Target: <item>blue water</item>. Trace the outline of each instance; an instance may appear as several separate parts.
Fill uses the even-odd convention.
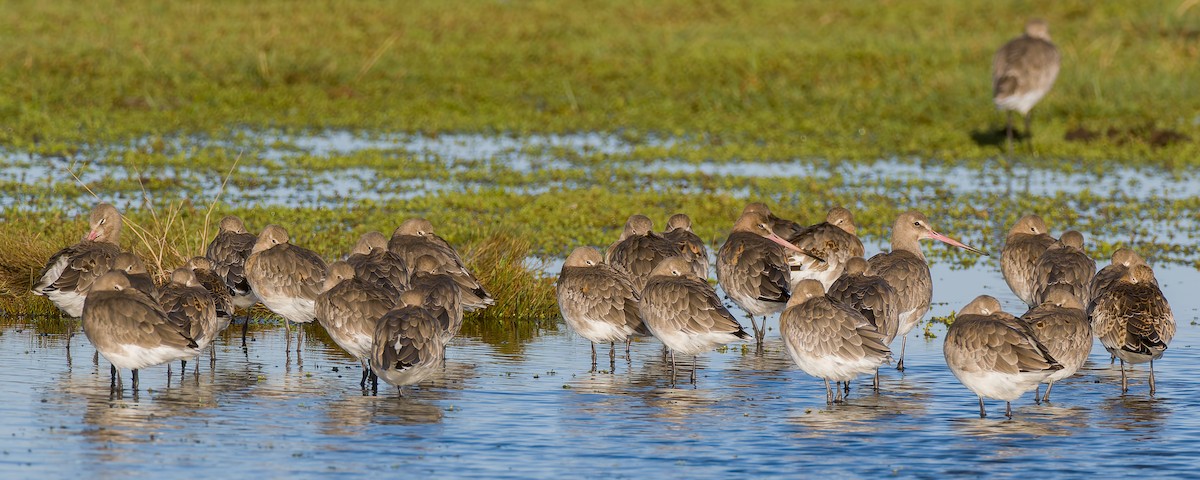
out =
[[[1132,369],[1130,393],[1121,395],[1118,371],[1098,342],[1082,372],[1056,386],[1050,405],[1035,405],[1030,394],[1015,403],[1013,419],[1003,417],[1003,402],[988,401],[989,418],[979,419],[976,398],[949,373],[941,355],[941,327],[927,341],[918,327],[909,337],[904,374],[885,368],[879,395],[855,386],[846,405],[826,405],[822,382],[795,369],[781,346],[774,322],[762,357],[746,344],[701,356],[698,382],[674,386],[656,341],[635,342],[628,358],[620,348],[612,370],[602,347],[598,372],[591,372],[589,344],[564,329],[543,332],[521,345],[492,345],[475,338],[455,339],[442,376],[399,397],[390,388],[368,397],[358,388],[359,365],[310,334],[299,355],[286,353],[282,327],[256,332],[246,354],[235,335],[219,340],[216,370],[202,360],[199,375],[175,371],[169,387],[165,366],[141,371],[141,392],[110,393],[107,363],[91,364],[92,349],[80,335],[74,339],[68,367],[63,336],[39,334],[31,327],[9,327],[0,332],[0,466],[7,478],[171,476],[308,477],[328,474],[511,477],[761,477],[996,476],[1186,476],[1200,467],[1200,383],[1195,379],[1198,301],[1191,286],[1198,273],[1188,267],[1159,267],[1157,274],[1176,314],[1180,331],[1156,369],[1158,397],[1148,397],[1145,364]],[[984,263],[962,271],[935,264],[934,315],[946,315],[979,294],[992,294],[1020,313],[994,266]],[[683,376],[691,363],[680,361]]]

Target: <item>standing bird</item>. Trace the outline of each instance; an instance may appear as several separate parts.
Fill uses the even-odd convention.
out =
[[[213,299],[218,321],[217,333],[224,331],[230,324],[235,312],[235,308],[231,294],[224,282],[213,270],[212,262],[206,257],[197,256],[190,259],[184,265],[192,271],[200,285],[205,288]]]
[[[907,334],[917,325],[928,311],[932,298],[932,280],[928,264],[918,241],[924,239],[934,239],[982,255],[987,253],[969,246],[933,230],[924,214],[913,210],[900,214],[893,226],[890,252],[877,254],[869,259],[867,274],[883,277],[896,291],[898,299],[899,324],[897,335],[902,337],[902,349],[897,365],[898,370],[904,370],[904,355]]]
[[[1135,265],[1146,265],[1145,260],[1133,250],[1126,248],[1120,248],[1112,254],[1110,265],[1106,266],[1094,275],[1089,285],[1088,290],[1090,298],[1088,304],[1090,311],[1095,300],[1101,296],[1113,285],[1126,275],[1129,269]]]
[[[979,397],[980,417],[986,417],[984,397],[1006,401],[1006,416],[1012,417],[1011,402],[1027,392],[1035,389],[1051,375],[1064,367],[1049,354],[1048,349],[1039,342],[1027,325],[1001,309],[999,301],[992,297],[984,295],[976,298],[962,309],[948,329],[943,349],[946,362],[954,376],[965,386]]]
[[[1053,285],[1065,285],[1078,298],[1080,304],[1086,304],[1090,298],[1088,288],[1096,271],[1095,261],[1083,251],[1084,240],[1082,234],[1073,230],[1064,233],[1061,238],[1040,256],[1035,266],[1035,281],[1034,300],[1040,304],[1044,302],[1046,293]]]
[[[482,309],[494,304],[495,300],[485,289],[476,277],[470,273],[459,255],[448,242],[434,233],[432,224],[427,220],[420,218],[413,218],[405,221],[396,229],[388,243],[388,249],[402,258],[409,269],[410,277],[416,259],[421,256],[428,255],[437,260],[444,270],[454,278],[461,288],[464,308],[468,311]]]
[[[843,274],[829,288],[827,294],[831,299],[841,302],[858,311],[870,322],[883,337],[883,344],[890,345],[897,334],[899,326],[898,298],[895,289],[879,276],[865,274],[868,268],[868,262],[861,257],[852,257],[847,262]],[[878,368],[874,377],[873,388],[878,391]]]
[[[462,290],[452,274],[445,273],[445,267],[432,257],[427,255],[416,258],[413,266],[409,289],[424,293],[424,308],[438,321],[443,345],[448,345],[453,337],[457,336],[463,324],[465,310],[462,297]]]
[[[885,336],[855,308],[827,296],[823,287],[818,280],[807,279],[799,282],[787,307],[780,316],[780,333],[790,356],[800,369],[812,376],[824,379],[828,403],[843,402],[841,383],[848,383],[860,375],[873,373],[890,357],[890,351],[885,341]],[[832,390],[829,383],[830,378],[838,382]]]
[[[423,307],[425,297],[422,292],[410,290],[401,294],[400,303],[405,306],[391,310],[378,321],[375,331],[370,360],[370,367],[377,377],[398,388],[399,393],[403,396],[403,386],[416,384],[426,379],[437,371],[437,366],[442,363],[443,347],[438,321]]]
[[[245,265],[258,239],[255,235],[248,233],[241,219],[233,215],[222,218],[219,225],[219,233],[207,247],[206,256],[212,263],[212,270],[222,279],[229,291],[234,307],[245,309],[252,307],[259,302],[246,277]],[[246,316],[242,329],[242,347],[246,347],[246,339],[250,318]]]
[[[812,279],[820,281],[827,290],[841,274],[847,261],[853,257],[862,257],[865,253],[864,246],[856,235],[857,229],[850,210],[840,207],[833,207],[827,214],[826,221],[809,227],[789,242],[804,252],[790,255],[791,275],[791,283],[793,287],[803,279]]]
[[[610,362],[615,361],[615,342],[625,342],[635,335],[649,335],[649,330],[642,321],[639,308],[640,298],[632,283],[626,275],[603,263],[599,251],[590,247],[577,247],[566,259],[557,282],[557,297],[560,310],[564,319],[573,330],[592,344],[592,368],[596,366],[595,343],[610,343]]]
[[[1033,19],[1026,22],[1024,35],[1008,42],[997,51],[993,60],[992,79],[994,103],[999,110],[1007,112],[1006,134],[1007,138],[1006,148],[1011,151],[1011,144],[1013,139],[1012,112],[1017,111],[1024,117],[1026,136],[1031,139],[1030,118],[1029,112],[1052,87],[1060,68],[1060,53],[1051,41],[1047,23],[1040,19]]]
[[[119,237],[123,221],[120,213],[111,204],[101,203],[94,207],[89,216],[90,231],[81,241],[56,252],[37,276],[38,280],[32,288],[32,294],[45,296],[67,315],[77,318],[81,316],[85,300],[94,281],[110,269],[114,258],[121,253],[119,246]]]
[[[194,341],[199,351],[210,346],[218,333],[220,327],[213,298],[199,282],[191,269],[184,266],[172,271],[170,282],[163,286],[159,300],[160,305],[166,313],[167,321],[174,325],[186,336]],[[181,358],[181,368],[186,369],[186,360]],[[210,359],[210,364],[215,364],[215,354]]]
[[[373,283],[390,292],[397,300],[401,292],[408,289],[409,268],[400,256],[388,250],[387,245],[387,238],[380,232],[373,231],[364,234],[356,244],[346,260],[354,269],[356,277]]]
[[[663,259],[682,254],[671,241],[653,231],[652,221],[644,215],[636,214],[629,217],[619,240],[610,247],[606,254],[606,262],[618,271],[626,274],[636,290],[640,291],[646,284],[650,273]]]
[[[1128,269],[1125,275],[1097,298],[1090,315],[1093,329],[1106,349],[1121,360],[1122,392],[1128,392],[1125,363],[1150,363],[1149,387],[1151,396],[1156,393],[1153,360],[1162,357],[1176,331],[1176,326],[1170,306],[1157,285],[1152,269],[1146,265],[1134,265]]]
[[[1018,220],[1009,231],[1004,246],[1001,251],[1001,271],[1006,282],[1017,297],[1032,308],[1039,304],[1033,299],[1036,287],[1036,264],[1039,257],[1056,241],[1048,232],[1047,226],[1038,215],[1025,215]]]
[[[709,263],[708,250],[702,239],[692,231],[692,220],[685,214],[679,213],[673,215],[669,218],[667,228],[662,236],[674,244],[677,254],[681,254],[688,259],[698,277],[704,279],[709,278]]]
[[[652,272],[644,290],[640,307],[643,320],[651,333],[671,350],[672,378],[674,382],[676,368],[675,353],[693,356],[692,383],[696,378],[696,356],[719,346],[750,337],[720,301],[712,287],[705,281],[696,277],[686,259],[677,255],[659,263]]]
[[[167,319],[167,315],[160,305],[147,295],[132,288],[123,272],[109,272],[97,279],[88,297],[82,312],[82,323],[85,334],[100,354],[112,364],[112,384],[115,389],[119,369],[132,369],[133,389],[138,390],[138,369],[198,356],[200,352],[197,343]]]
[[[125,273],[132,287],[146,294],[157,301],[160,299],[160,294],[154,280],[148,272],[142,260],[137,255],[130,252],[122,252],[113,259],[111,270],[121,271]]]
[[[372,281],[357,277],[355,269],[347,262],[340,261],[331,264],[323,288],[324,292],[317,297],[315,312],[317,319],[334,341],[349,354],[362,363],[363,371],[360,386],[365,388],[370,370],[369,363],[376,326],[380,318],[395,307],[397,297],[389,290]]]
[[[732,231],[718,251],[716,268],[718,281],[729,297],[746,312],[750,318],[757,345],[761,347],[765,333],[766,316],[784,310],[790,297],[789,283],[790,275],[786,251],[798,251],[796,247],[774,233],[767,214],[747,208],[735,223]],[[756,316],[764,317],[762,325],[757,324]]]
[[[281,226],[269,224],[259,236],[245,265],[246,278],[254,293],[267,308],[284,318],[290,334],[290,323],[310,323],[316,319],[315,310],[316,299],[322,291],[327,272],[327,265],[320,255],[310,250],[289,243],[288,232]]]
[[[758,202],[753,202],[745,206],[742,212],[742,216],[751,212],[765,216],[772,231],[780,237],[790,243],[803,233],[807,228],[792,220],[781,218],[773,214],[765,204]]]
[[[1049,354],[1064,367],[1050,375],[1046,380],[1048,384],[1047,391],[1040,401],[1048,402],[1051,390],[1055,382],[1073,376],[1085,362],[1091,350],[1093,341],[1091,325],[1084,310],[1084,306],[1067,286],[1054,285],[1045,294],[1045,302],[1027,312],[1019,318],[1030,327],[1035,337],[1048,349]]]

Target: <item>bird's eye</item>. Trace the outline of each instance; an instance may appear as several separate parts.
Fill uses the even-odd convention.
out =
[[[914,222],[913,225],[917,227],[921,227],[922,225],[920,221],[916,221],[918,222]]]

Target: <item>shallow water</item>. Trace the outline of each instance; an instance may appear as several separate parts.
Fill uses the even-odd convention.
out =
[[[130,392],[128,377],[121,397],[110,395],[107,362],[94,367],[86,339],[75,337],[68,367],[63,335],[37,333],[31,326],[7,326],[0,335],[0,470],[21,477],[86,475],[113,478],[141,475],[311,476],[336,472],[508,477],[596,475],[628,477],[809,476],[828,473],[838,477],[980,475],[1011,477],[1030,475],[1186,476],[1200,463],[1200,383],[1191,375],[1200,363],[1193,347],[1200,338],[1195,325],[1200,302],[1192,293],[1196,271],[1185,267],[1160,267],[1157,274],[1176,314],[1180,331],[1156,369],[1158,396],[1148,397],[1145,364],[1132,369],[1130,393],[1121,396],[1118,371],[1098,343],[1080,374],[1056,386],[1051,405],[1035,405],[1030,394],[1015,403],[1013,419],[1003,418],[1003,402],[988,401],[989,418],[979,419],[976,399],[951,376],[941,356],[941,328],[933,329],[938,338],[926,341],[917,327],[909,338],[905,373],[886,368],[878,396],[856,385],[847,405],[827,406],[821,382],[796,370],[781,347],[773,320],[764,356],[739,346],[701,356],[698,383],[686,383],[686,360],[675,388],[657,342],[636,341],[628,358],[621,350],[610,373],[606,349],[601,349],[600,372],[590,372],[589,344],[562,328],[537,335],[518,350],[462,337],[451,346],[442,377],[398,397],[391,388],[366,397],[358,387],[359,365],[310,334],[299,355],[286,353],[282,327],[256,332],[246,354],[233,336],[219,340],[216,370],[202,360],[199,375],[175,373],[168,387],[165,366],[142,370],[140,393]],[[993,266],[982,262],[969,269],[951,269],[944,263],[936,265],[933,315],[945,315],[982,293],[998,296],[1010,310],[1019,305]]]

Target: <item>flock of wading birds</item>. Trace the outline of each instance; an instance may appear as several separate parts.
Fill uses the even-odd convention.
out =
[[[261,303],[290,323],[319,322],[337,344],[364,364],[361,387],[380,378],[398,387],[420,382],[439,370],[447,343],[461,329],[464,310],[484,308],[495,302],[453,249],[423,218],[404,221],[389,240],[376,231],[363,236],[346,259],[329,265],[315,252],[290,243],[284,228],[270,224],[257,236],[248,233],[238,217],[224,217],[205,257],[195,257],[172,272],[169,283],[157,287],[139,258],[117,246],[123,219],[115,207],[102,203],[93,208],[87,237],[52,256],[32,289],[72,316],[81,317],[84,333],[111,365],[113,387],[119,386],[119,369],[131,369],[136,391],[138,369],[198,356],[230,322],[235,310]],[[791,358],[805,373],[824,379],[828,402],[842,402],[856,376],[873,374],[876,391],[880,366],[891,361],[893,339],[903,338],[897,368],[903,369],[903,341],[929,310],[934,285],[919,240],[933,239],[980,254],[987,254],[935,231],[923,213],[903,212],[892,225],[891,250],[867,259],[850,210],[831,208],[824,222],[808,226],[774,216],[763,203],[750,203],[715,256],[717,279],[729,298],[749,314],[757,345],[762,346],[767,315],[779,313],[780,334]],[[1161,357],[1175,332],[1174,318],[1149,266],[1133,250],[1117,249],[1110,265],[1097,272],[1095,262],[1084,252],[1082,234],[1070,230],[1056,240],[1039,217],[1028,214],[1011,227],[1001,254],[1002,274],[1016,295],[1031,307],[1021,318],[1004,312],[996,298],[981,295],[961,309],[947,331],[944,356],[953,374],[980,398],[980,415],[985,415],[983,397],[1011,401],[1047,382],[1046,401],[1054,382],[1073,375],[1090,354],[1093,333],[1121,365],[1123,393],[1128,390],[1124,364],[1150,362],[1149,393],[1154,394],[1153,360]],[[610,359],[615,357],[615,343],[652,335],[670,351],[675,379],[675,353],[693,356],[692,383],[696,377],[695,355],[750,337],[708,283],[709,255],[705,243],[693,233],[688,215],[675,214],[661,234],[646,215],[631,215],[618,239],[602,253],[593,247],[577,247],[566,260],[556,284],[562,316],[576,333],[592,342],[592,365],[596,362],[595,342],[610,342]]]
[[[173,271],[169,283],[156,287],[139,258],[117,247],[122,218],[113,206],[101,203],[92,211],[87,238],[53,255],[32,289],[81,321],[87,338],[112,365],[113,387],[119,384],[118,368],[131,370],[136,391],[138,369],[197,356],[230,322],[235,310],[261,303],[290,323],[320,322],[334,341],[365,365],[360,386],[380,378],[401,388],[429,377],[444,357],[444,348],[462,325],[463,313],[495,303],[450,245],[423,219],[406,220],[388,239],[376,231],[363,236],[346,260],[328,265],[317,253],[289,243],[285,229],[271,224],[256,237],[235,217],[225,217],[206,254]],[[791,357],[805,373],[824,379],[828,402],[840,402],[855,376],[872,373],[878,390],[878,367],[890,359],[892,339],[905,336],[928,313],[933,282],[918,240],[933,239],[983,254],[933,230],[922,213],[902,213],[892,228],[892,251],[866,259],[850,211],[834,207],[825,222],[806,227],[773,216],[763,204],[748,205],[717,254],[716,277],[729,297],[748,313],[759,347],[766,329],[755,318],[781,312],[780,333]],[[1150,362],[1149,393],[1154,394],[1153,360],[1162,356],[1175,331],[1174,319],[1151,270],[1136,253],[1122,248],[1101,272],[1083,250],[1083,235],[1070,230],[1055,240],[1038,217],[1026,216],[1011,229],[1001,256],[1003,278],[1031,309],[1019,318],[1002,311],[996,298],[982,295],[961,309],[948,331],[943,352],[953,374],[980,398],[980,415],[985,415],[983,397],[1011,401],[1047,382],[1046,401],[1053,383],[1074,374],[1089,355],[1093,332],[1121,364],[1122,392],[1127,391],[1124,363]],[[692,356],[748,336],[708,283],[709,259],[706,246],[690,229],[690,218],[681,214],[671,218],[666,232],[657,234],[647,216],[631,216],[619,240],[603,254],[591,247],[576,248],[566,260],[558,282],[558,300],[564,319],[578,334],[594,343],[609,342],[612,359],[616,342],[651,334],[672,352],[672,379],[675,375],[674,352]],[[1012,141],[1012,111],[1023,115],[1028,138],[1031,108],[1051,89],[1059,70],[1060,57],[1043,20],[1028,21],[1024,35],[1004,44],[993,58],[993,102],[1007,114],[1007,138]],[[904,339],[896,367],[903,369]]]

